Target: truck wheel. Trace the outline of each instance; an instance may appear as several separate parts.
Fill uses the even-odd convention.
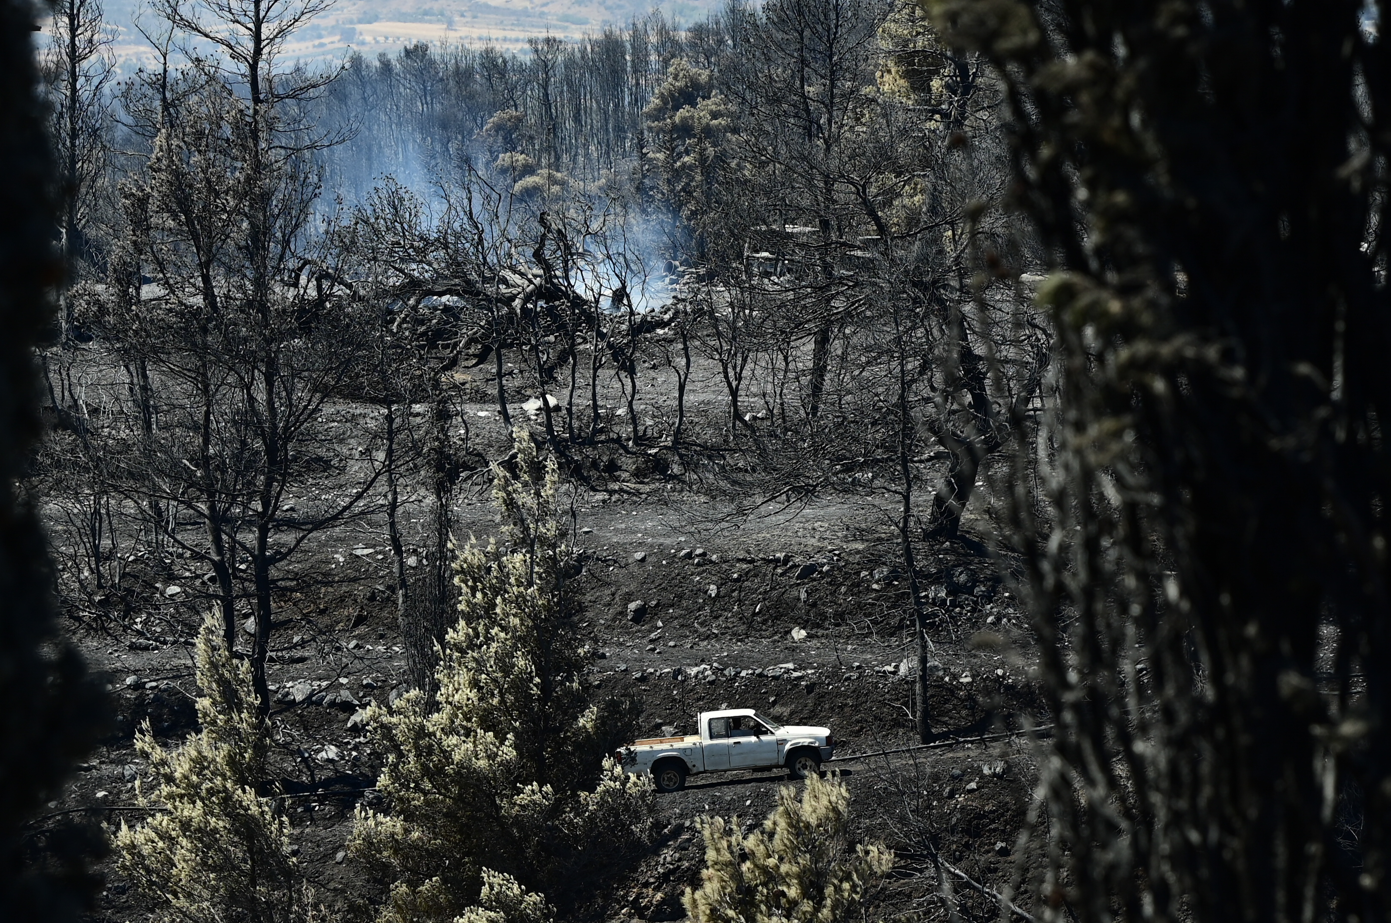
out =
[[[820,756],[812,749],[800,749],[793,752],[787,759],[786,765],[789,773],[793,778],[803,779],[819,773],[820,765]]]
[[[659,764],[653,768],[652,773],[656,789],[660,792],[667,793],[678,791],[684,787],[686,776],[686,768],[677,761],[666,761]]]

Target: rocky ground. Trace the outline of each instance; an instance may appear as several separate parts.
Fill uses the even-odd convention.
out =
[[[582,561],[583,638],[594,654],[589,681],[601,690],[640,698],[644,733],[690,732],[700,709],[754,706],[780,722],[829,725],[840,746],[833,764],[850,787],[858,833],[895,849],[897,868],[877,900],[880,917],[944,918],[954,902],[968,919],[1000,913],[988,891],[1006,889],[1035,861],[1019,839],[1037,772],[1031,744],[1015,730],[1045,722],[1029,679],[1029,637],[997,567],[971,539],[919,548],[933,614],[929,712],[940,742],[928,749],[915,749],[906,592],[881,506],[888,498],[812,502],[769,514],[735,513],[738,505],[694,490],[669,463],[654,471],[648,455],[617,452],[602,477],[573,488],[575,543]],[[284,799],[305,864],[321,893],[350,919],[366,898],[345,849],[356,803],[372,799],[377,760],[362,726],[361,708],[405,689],[405,668],[383,539],[366,525],[323,539],[307,566],[335,579],[289,598],[276,629],[271,679],[276,697],[277,759],[287,770]],[[124,624],[82,627],[78,640],[115,695],[119,715],[113,731],[52,811],[90,813],[112,828],[137,817],[134,788],[142,770],[131,739],[145,719],[163,741],[175,742],[194,729],[191,630],[198,608],[180,600],[185,586],[166,582],[151,588],[149,611]],[[679,920],[682,890],[698,881],[704,851],[693,821],[704,813],[738,817],[748,827],[766,817],[785,778],[779,772],[692,777],[685,791],[657,798],[663,835],[629,881],[592,909],[594,919]],[[148,909],[114,870],[110,869],[95,921],[143,920]],[[486,536],[492,517],[481,481],[476,495],[462,504],[463,529]],[[503,447],[475,434],[476,444],[490,455]],[[984,631],[995,643],[972,643]]]

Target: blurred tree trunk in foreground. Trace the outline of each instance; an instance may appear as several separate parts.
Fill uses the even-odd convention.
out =
[[[54,172],[44,131],[44,112],[36,94],[36,72],[30,39],[34,9],[20,0],[0,0],[0,177],[0,301],[0,465],[0,679],[0,827],[0,906],[9,920],[73,920],[96,889],[81,857],[89,846],[79,828],[34,827],[34,816],[60,789],[74,763],[89,751],[102,716],[101,695],[76,651],[60,635],[53,616],[51,571],[37,518],[16,487],[39,429],[34,348],[51,320],[52,292],[64,275],[60,254],[52,244]]]
[[[1385,726],[1391,651],[1391,566],[1387,545],[1391,468],[1382,415],[1391,411],[1391,323],[1385,274],[1391,49],[1362,24],[1362,0],[1098,3],[924,0],[949,42],[986,52],[1004,75],[1015,119],[1016,202],[1036,221],[1056,262],[1037,299],[1056,327],[1059,358],[1051,441],[1058,449],[1037,499],[1018,476],[1013,539],[1025,553],[1044,681],[1058,727],[1044,775],[1051,868],[1037,885],[1048,917],[1083,920],[1384,920],[1391,911],[1386,819],[1391,816],[1391,739]]]

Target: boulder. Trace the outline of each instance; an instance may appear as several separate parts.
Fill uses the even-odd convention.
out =
[[[341,688],[330,691],[324,695],[324,706],[333,708],[354,709],[360,708],[361,703],[351,691],[345,688]]]

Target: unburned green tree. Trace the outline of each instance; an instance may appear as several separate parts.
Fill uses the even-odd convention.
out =
[[[313,913],[311,895],[303,885],[291,848],[289,823],[260,790],[269,743],[264,723],[259,718],[249,662],[236,659],[221,642],[221,619],[215,613],[206,618],[196,644],[196,674],[201,693],[195,705],[202,730],[177,747],[168,750],[156,741],[147,725],[136,736],[136,751],[149,763],[154,785],[138,787],[139,804],[153,811],[148,819],[134,829],[124,824],[116,837],[119,866],[136,888],[152,899],[162,919],[187,923],[299,923]]]
[[[463,913],[473,919],[519,923],[548,917],[547,904],[565,912],[592,896],[628,850],[641,850],[651,832],[651,787],[646,777],[628,776],[606,755],[631,734],[631,710],[616,702],[597,702],[584,680],[587,656],[576,635],[577,609],[571,585],[573,562],[557,505],[560,480],[554,460],[543,466],[529,435],[516,439],[516,476],[496,467],[495,497],[502,517],[501,541],[471,542],[459,555],[455,572],[460,594],[459,620],[443,644],[434,704],[419,690],[369,712],[373,735],[387,756],[377,787],[387,801],[384,810],[360,809],[351,849],[392,890],[380,917],[383,923],[448,923]]]
[[[709,816],[698,821],[706,848],[706,868],[702,871],[700,888],[686,890],[683,903],[693,923],[835,923],[859,915],[863,902],[893,865],[893,853],[878,844],[852,844],[849,829],[849,791],[838,778],[808,777],[800,799],[793,785],[780,788],[777,806],[758,830],[743,838],[738,821]]]

